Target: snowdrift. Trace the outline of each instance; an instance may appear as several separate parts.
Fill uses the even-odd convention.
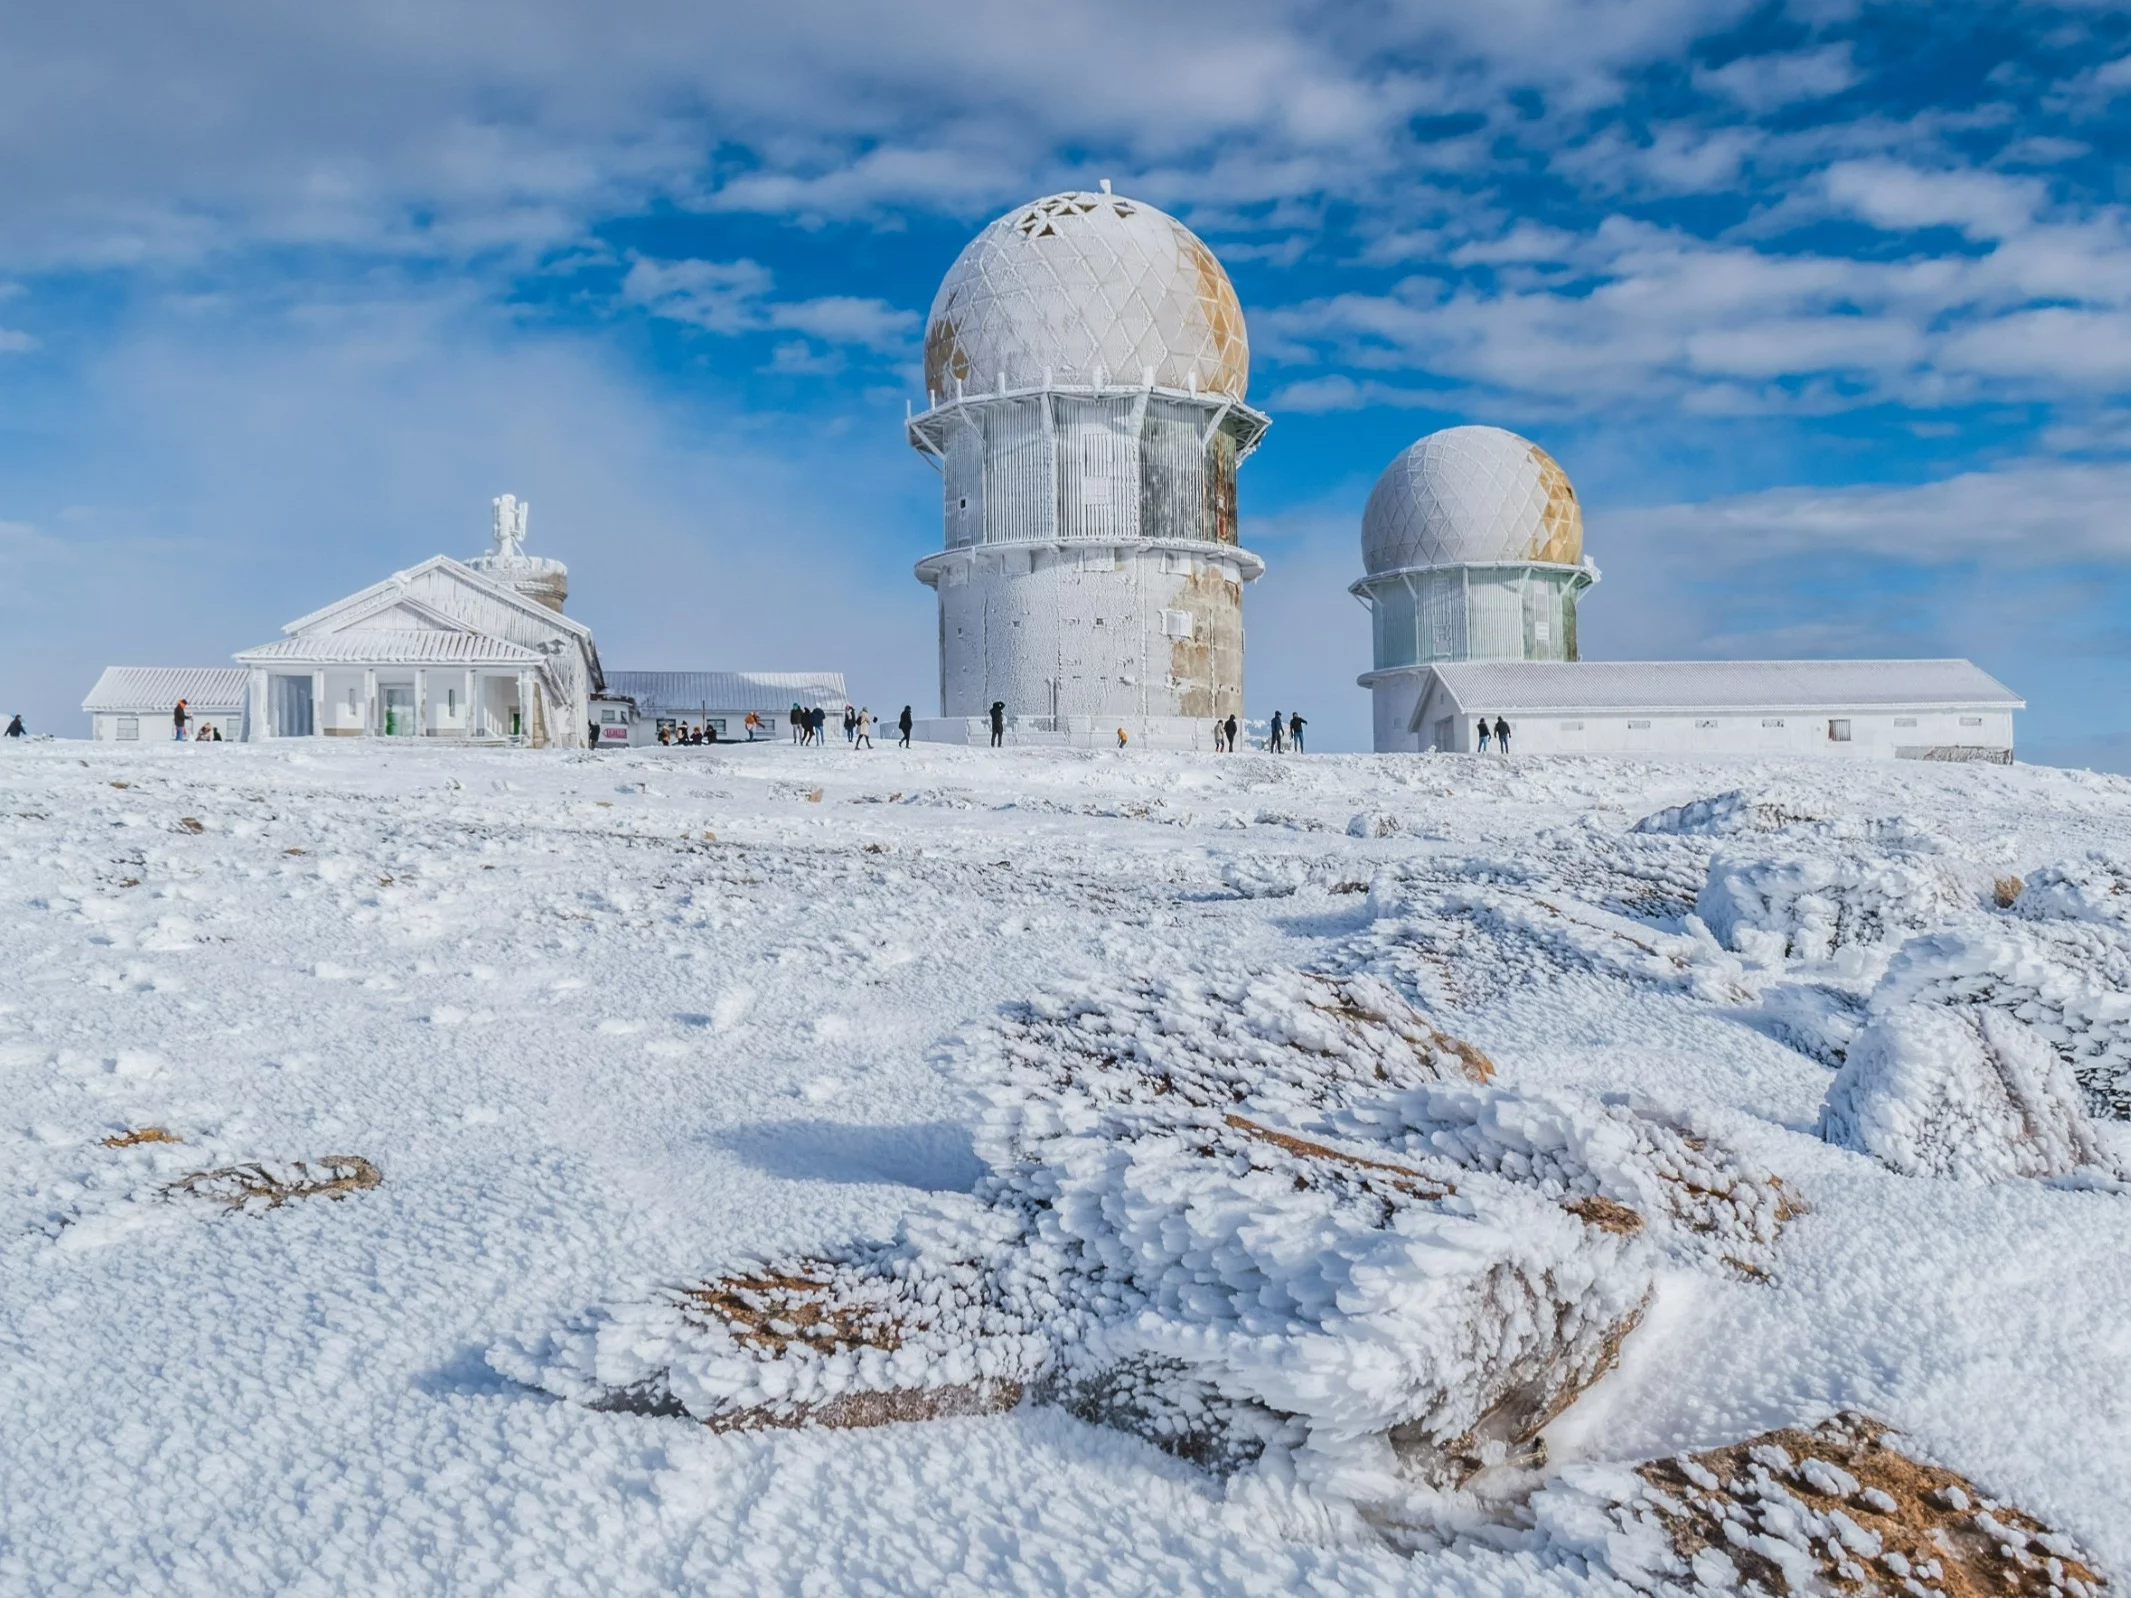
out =
[[[1372,977],[1210,972],[1075,986],[1042,994],[968,1040],[954,1059],[981,1104],[976,1148],[990,1171],[973,1196],[914,1214],[894,1239],[792,1260],[735,1262],[694,1285],[664,1287],[489,1356],[503,1373],[587,1405],[691,1416],[715,1427],[872,1423],[1008,1406],[1027,1396],[1129,1432],[1213,1471],[1267,1470],[1360,1503],[1462,1482],[1488,1465],[1537,1463],[1540,1430],[1615,1362],[1669,1260],[1764,1273],[1789,1204],[1778,1181],[1748,1173],[1707,1131],[1646,1104],[1523,1093],[1493,1084],[1490,1063]]]

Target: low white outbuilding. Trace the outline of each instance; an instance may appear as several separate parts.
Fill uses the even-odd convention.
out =
[[[601,746],[657,745],[661,730],[715,728],[720,740],[744,741],[749,736],[744,720],[752,712],[758,719],[757,737],[777,737],[788,733],[791,706],[796,702],[806,709],[823,708],[839,726],[844,705],[850,701],[844,675],[838,672],[618,671],[606,674],[606,691],[592,704]]]
[[[1967,659],[1937,660],[1601,662],[1467,661],[1438,663],[1415,672],[1403,724],[1377,726],[1378,750],[1474,752],[1481,723],[1507,722],[1517,754],[1779,755],[2011,763],[2014,715],[2026,702]]]
[[[180,699],[187,703],[190,737],[206,726],[216,729],[227,742],[243,737],[247,672],[234,667],[109,667],[103,672],[81,705],[91,719],[91,738],[100,741],[173,740],[173,712]]]

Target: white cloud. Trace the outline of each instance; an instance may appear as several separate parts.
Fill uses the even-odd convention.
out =
[[[1698,71],[1694,76],[1698,88],[1728,96],[1752,113],[1760,114],[1805,101],[1831,97],[1861,80],[1848,45],[1837,43],[1811,50],[1741,58],[1720,69]]]
[[[1593,523],[1634,527],[1638,536],[1693,549],[1697,559],[1733,566],[1778,556],[1866,555],[1925,567],[1980,560],[1998,567],[2034,568],[2094,561],[2131,562],[2131,464],[2030,460],[1917,485],[1854,485],[1830,488],[1787,487],[1700,503],[1600,514]]]
[[[855,345],[891,355],[905,349],[917,326],[918,314],[874,298],[832,296],[786,301],[770,299],[775,277],[767,267],[748,259],[723,262],[695,259],[660,261],[640,256],[633,259],[621,285],[621,298],[666,319],[686,322],[725,336],[764,331],[798,331],[832,344]]]
[[[1975,239],[1998,239],[2019,233],[2029,225],[2043,200],[2043,186],[2036,180],[2011,178],[1978,170],[1925,171],[1897,162],[1867,160],[1838,163],[1826,172],[1821,183],[1829,203],[1885,230],[1910,230],[1935,226],[1953,226]]]
[[[18,330],[0,328],[0,353],[25,352],[39,347],[39,340],[32,335]]]

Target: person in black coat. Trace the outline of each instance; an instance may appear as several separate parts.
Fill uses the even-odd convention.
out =
[[[1511,729],[1507,721],[1498,715],[1494,726],[1494,730],[1499,752],[1504,755],[1509,754]]]
[[[13,715],[6,728],[4,736],[11,738],[21,738],[26,736],[26,730],[20,713]]]
[[[1288,724],[1290,745],[1293,752],[1298,753],[1304,752],[1304,729],[1307,721],[1298,713],[1291,713]]]
[[[899,747],[908,748],[910,744],[913,723],[912,708],[906,704],[902,709],[898,722],[900,736]]]
[[[1228,752],[1234,752],[1238,733],[1238,724],[1236,716],[1232,713],[1225,718],[1223,729],[1226,748]]]
[[[989,709],[990,733],[990,743],[993,748],[1001,747],[1003,740],[1005,705],[1004,701],[994,701]]]

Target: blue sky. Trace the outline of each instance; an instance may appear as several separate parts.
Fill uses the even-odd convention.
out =
[[[1584,603],[1590,657],[1967,654],[2029,696],[2023,754],[2131,771],[2131,11],[2122,6],[1493,0],[1488,4],[822,4],[346,4],[265,10],[234,0],[10,6],[0,67],[0,696],[42,730],[82,731],[75,705],[104,663],[218,663],[320,603],[434,552],[476,552],[495,492],[532,500],[532,548],[561,556],[610,667],[841,667],[872,705],[930,704],[932,602],[909,569],[940,537],[935,477],[901,440],[924,313],[940,275],[978,225],[1030,196],[1103,178],[1186,219],[1229,265],[1251,324],[1254,399],[1276,424],[1242,475],[1243,537],[1271,566],[1246,603],[1252,711],[1302,707],[1320,748],[1366,742],[1366,619],[1351,597],[1360,507],[1381,466],[1421,432],[1463,420],[1504,424],[1542,441],[1577,481],[1603,582]]]

